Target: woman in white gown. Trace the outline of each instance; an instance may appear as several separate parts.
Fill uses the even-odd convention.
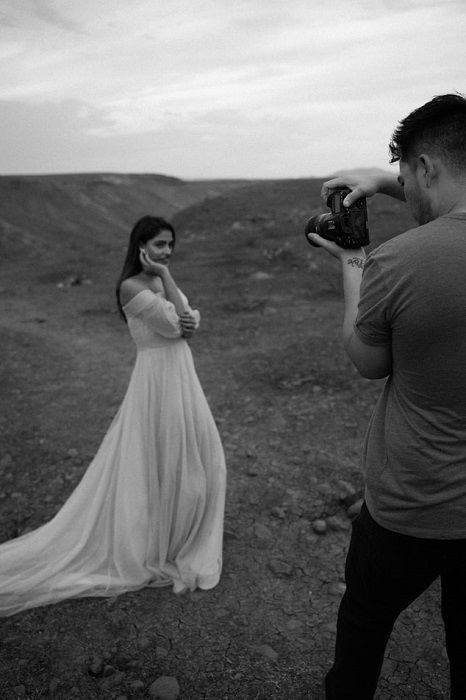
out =
[[[143,587],[172,585],[175,592],[213,587],[218,583],[222,565],[222,545],[226,474],[223,450],[217,429],[195,370],[187,339],[199,325],[199,313],[192,310],[170,274],[168,264],[175,242],[175,232],[169,223],[157,217],[145,216],[132,229],[126,258],[117,287],[117,302],[137,348],[136,361],[125,397],[97,453],[77,487],[53,519],[37,529],[0,545],[0,615],[7,616],[23,610],[73,597],[94,596],[113,596]]]

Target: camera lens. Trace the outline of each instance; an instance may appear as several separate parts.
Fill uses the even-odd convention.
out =
[[[309,233],[320,233],[320,221],[325,215],[315,215],[310,218],[307,223],[305,229],[305,234],[307,242],[311,245],[315,247],[319,247],[318,244],[309,239],[308,236]]]

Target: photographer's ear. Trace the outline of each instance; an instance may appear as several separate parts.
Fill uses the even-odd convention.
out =
[[[429,188],[432,186],[433,180],[437,177],[438,173],[438,164],[435,162],[437,161],[427,154],[420,154],[418,158],[418,166],[420,169],[421,176],[426,187]]]

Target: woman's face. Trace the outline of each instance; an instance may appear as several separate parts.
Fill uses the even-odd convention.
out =
[[[174,240],[172,232],[168,230],[162,230],[155,236],[147,241],[141,246],[146,252],[149,258],[155,262],[168,265],[174,246]]]

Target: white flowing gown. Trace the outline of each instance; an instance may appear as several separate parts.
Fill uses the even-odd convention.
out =
[[[143,587],[172,585],[175,593],[198,588],[209,589],[218,583],[222,566],[222,548],[226,474],[224,455],[217,429],[196,373],[188,343],[181,336],[178,316],[173,305],[161,295],[146,289],[137,294],[124,308],[130,333],[137,346],[137,357],[125,397],[97,453],[77,487],[53,519],[37,529],[0,545],[0,615],[7,616],[29,608],[56,602],[67,598],[89,596],[113,596]]]

